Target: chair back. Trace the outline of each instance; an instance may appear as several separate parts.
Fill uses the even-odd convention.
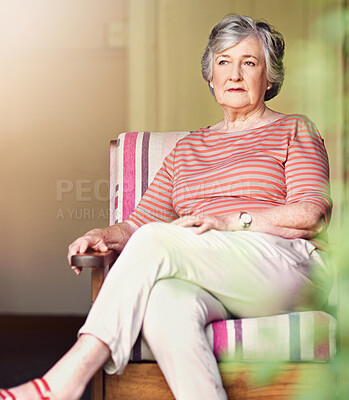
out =
[[[183,132],[129,132],[120,134],[117,140],[110,141],[110,213],[109,224],[111,225],[125,220],[133,211],[139,202],[145,191],[153,179],[156,173],[160,168],[164,159],[171,151],[179,140],[187,135],[189,131]]]

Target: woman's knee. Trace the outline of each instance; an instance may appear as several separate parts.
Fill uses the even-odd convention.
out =
[[[169,236],[171,228],[170,224],[158,222],[153,222],[144,225],[137,229],[130,239],[128,245],[144,246],[146,248],[151,248],[156,246],[157,250],[161,245],[162,243],[166,243],[167,237]]]
[[[141,227],[137,229],[131,237],[132,238],[138,238],[140,237],[144,239],[145,238],[149,238],[151,239],[155,237],[161,236],[167,228],[172,225],[167,223],[157,222],[152,222],[141,226]]]
[[[161,258],[168,260],[178,259],[182,256],[187,256],[188,254],[186,247],[186,242],[183,238],[183,235],[179,234],[178,228],[183,229],[184,228],[166,223],[155,222],[144,225],[137,230],[131,237],[125,248],[127,254],[134,252],[140,253],[140,251],[144,252],[144,257],[155,255]]]

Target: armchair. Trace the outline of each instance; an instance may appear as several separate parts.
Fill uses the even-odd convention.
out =
[[[336,384],[331,361],[336,351],[336,321],[332,316],[321,310],[317,310],[256,318],[234,319],[223,321],[217,321],[207,326],[206,332],[218,362],[224,385],[230,399],[287,399],[293,396],[309,393],[313,388],[311,380],[301,379],[302,375],[312,373],[328,377],[325,383],[322,379],[323,388],[335,394]],[[172,149],[177,141],[190,132],[151,133],[147,132],[128,132],[121,135],[110,143],[110,225],[125,220],[134,209],[157,171],[161,166],[163,159]],[[131,360],[122,375],[107,375],[101,369],[95,376],[92,383],[92,400],[125,399],[165,400],[174,398],[146,343],[140,336],[133,348]],[[85,254],[73,256],[73,264],[85,268],[90,266],[92,275],[92,303],[97,295],[108,269],[117,258],[116,252],[111,250],[105,253],[89,251]],[[278,370],[271,368],[273,379],[261,382],[257,380],[260,372],[276,365]]]

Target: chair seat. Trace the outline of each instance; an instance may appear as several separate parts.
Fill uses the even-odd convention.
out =
[[[218,361],[238,360],[243,361],[274,360],[298,362],[303,361],[329,361],[334,357],[336,350],[336,320],[327,313],[320,311],[305,311],[286,314],[255,318],[231,319],[212,323],[207,326],[206,333],[208,340]],[[136,361],[146,360],[151,361],[155,360],[145,340],[139,337],[132,351],[131,360]]]

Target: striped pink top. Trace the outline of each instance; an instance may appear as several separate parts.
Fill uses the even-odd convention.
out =
[[[322,209],[327,223],[330,218],[332,204],[329,194],[329,169],[327,153],[320,135],[316,127],[307,117],[300,115],[288,115],[259,128],[238,132],[229,133],[213,132],[206,128],[191,133],[179,141],[176,146],[167,157],[136,209],[128,218],[138,226],[155,221],[169,222],[181,216],[201,214],[218,215],[227,213],[263,209],[304,201],[318,204]],[[322,234],[311,240],[317,248],[323,248],[327,239]]]

